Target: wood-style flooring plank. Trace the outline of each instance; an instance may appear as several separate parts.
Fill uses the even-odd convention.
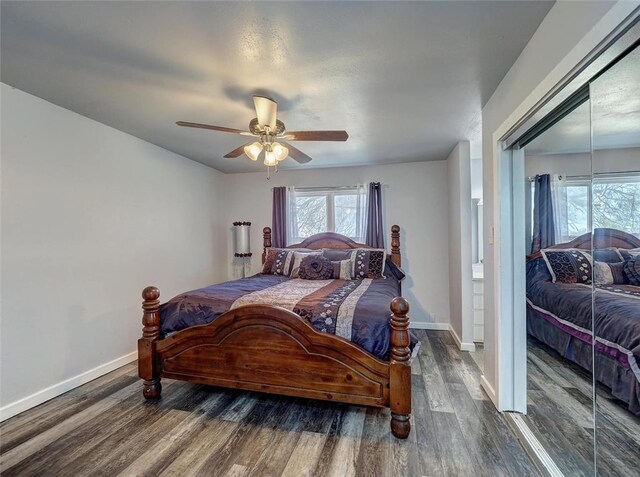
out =
[[[456,417],[455,413],[435,412],[431,412],[432,417],[436,434],[438,437],[438,450],[445,475],[450,477],[459,476],[472,476],[477,475],[480,468],[478,463],[470,453],[466,445],[463,434]]]
[[[437,477],[444,475],[444,470],[442,466],[440,453],[438,447],[438,441],[433,421],[426,397],[425,383],[421,376],[413,376],[412,381],[413,413],[412,432],[415,432],[416,441],[416,445],[419,451],[417,456],[420,472],[416,475],[421,475]]]
[[[384,475],[389,473],[389,445],[391,437],[388,429],[389,425],[390,413],[388,409],[384,408],[369,408],[366,412],[361,440],[361,446],[356,467],[356,475],[360,476],[377,475]]]
[[[282,473],[282,477],[308,477],[312,475],[313,471],[316,467],[326,439],[326,435],[307,431],[303,431],[285,466]]]
[[[427,337],[421,344],[421,348],[418,357],[421,363],[422,375],[424,382],[428,404],[430,411],[445,412],[453,413],[453,409],[449,400],[442,376],[432,348],[430,340]]]

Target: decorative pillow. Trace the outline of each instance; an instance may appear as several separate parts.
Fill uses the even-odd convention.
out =
[[[322,253],[324,257],[333,262],[339,262],[348,261],[350,266],[349,273],[348,271],[349,278],[340,278],[350,280],[354,278],[355,250],[351,249],[323,249]],[[348,275],[346,273],[340,274],[345,277]],[[334,276],[334,278],[338,278],[338,276]]]
[[[305,254],[300,263],[299,268],[299,278],[310,280],[326,280],[331,278],[333,274],[333,267],[332,262],[327,259],[319,253],[315,253],[313,254]]]
[[[332,274],[331,278],[337,279],[348,280],[352,280],[353,276],[352,274],[353,266],[353,262],[349,259],[345,260],[337,261],[331,261],[332,267]]]
[[[611,263],[623,262],[624,260],[621,254],[617,248],[607,248],[603,249],[597,249],[593,251],[593,259],[600,262]]]
[[[275,257],[277,253],[277,250],[272,248],[267,250],[264,264],[263,265],[262,273],[265,274],[272,274],[272,269],[275,261]]]
[[[624,272],[628,280],[631,285],[640,286],[640,256],[635,256],[630,259],[624,262],[623,267]]]
[[[309,249],[293,249],[269,248],[267,253],[263,267],[262,273],[267,274],[282,275],[289,276],[291,271],[294,253],[295,252],[314,252]]]
[[[542,249],[541,253],[546,263],[552,278],[552,282],[571,283],[590,283],[592,278],[592,273],[591,256],[583,250],[575,249],[566,249],[562,250],[550,249]]]
[[[323,251],[319,250],[320,251],[303,251],[305,252],[298,251],[294,251],[293,256],[292,263],[289,275],[292,278],[299,278],[299,270],[302,260],[306,257],[310,255],[321,255]]]
[[[382,249],[356,249],[354,268],[354,274],[356,279],[369,278],[373,279],[380,278],[385,278],[383,273],[385,264],[386,252]]]
[[[628,283],[623,267],[624,263],[623,262],[609,263],[598,261],[594,261],[593,265],[594,281],[596,285],[601,285],[624,284]]]

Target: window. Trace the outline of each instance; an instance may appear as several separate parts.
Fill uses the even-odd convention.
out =
[[[365,190],[363,186],[319,189],[295,189],[291,195],[292,227],[289,243],[297,243],[315,234],[329,231],[339,233],[362,243],[364,236],[365,194]]]
[[[569,241],[589,231],[593,228],[611,228],[624,231],[640,237],[640,173],[630,174],[595,174],[593,180],[583,177],[568,177],[555,189],[553,194],[556,229],[556,242],[560,243]],[[532,198],[534,186],[532,182],[531,191]]]

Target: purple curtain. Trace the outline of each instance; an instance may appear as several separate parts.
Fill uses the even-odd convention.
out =
[[[287,200],[287,194],[286,187],[273,187],[273,200],[272,223],[272,246],[278,248],[282,248],[286,246],[287,216],[286,218]]]
[[[369,185],[365,240],[366,244],[376,248],[384,248],[384,235],[382,215],[382,190],[380,182],[371,182]]]
[[[533,215],[533,237],[531,254],[543,249],[547,248],[555,244],[555,235],[554,216],[552,199],[551,178],[549,174],[536,175],[534,186]]]

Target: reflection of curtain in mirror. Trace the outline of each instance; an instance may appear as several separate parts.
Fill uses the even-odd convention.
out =
[[[555,237],[554,211],[553,207],[551,177],[549,174],[544,174],[535,176],[534,202],[533,209],[533,240],[531,253],[534,253],[542,249],[550,247],[556,243]]]

